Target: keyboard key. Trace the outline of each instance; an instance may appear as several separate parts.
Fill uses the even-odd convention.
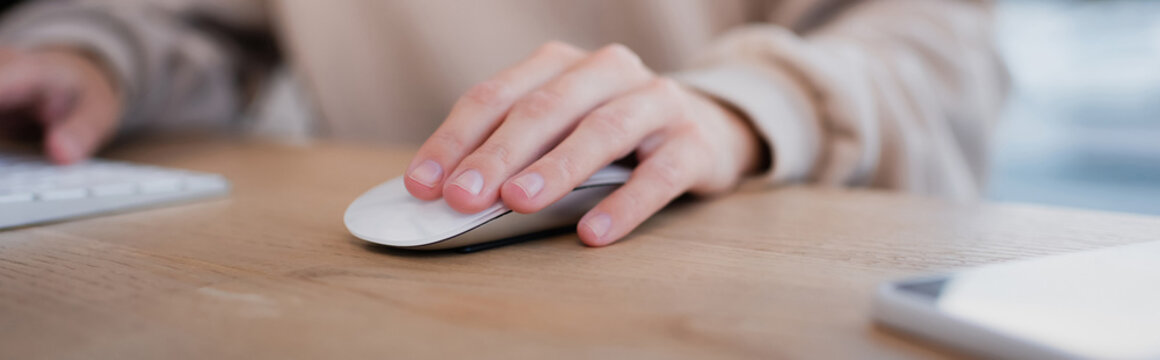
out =
[[[71,189],[57,189],[41,191],[37,193],[37,198],[43,201],[52,201],[65,200],[78,199],[87,197],[88,193],[87,189],[83,188],[73,188]]]
[[[98,185],[90,188],[90,191],[94,197],[122,196],[135,194],[137,190],[136,185],[131,183],[115,183],[113,184]]]
[[[28,193],[17,192],[13,193],[0,193],[0,204],[10,203],[29,202],[33,201],[35,199],[35,195],[32,193]]]
[[[185,189],[196,190],[211,190],[224,189],[228,187],[228,183],[224,177],[215,175],[204,175],[200,176],[196,176],[186,177],[184,180]]]
[[[158,179],[153,179],[142,182],[139,184],[142,193],[147,194],[169,192],[177,191],[181,189],[181,182],[179,178],[160,178]]]

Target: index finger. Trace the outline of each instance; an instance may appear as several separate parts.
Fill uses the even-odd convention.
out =
[[[431,200],[439,198],[448,169],[454,169],[457,164],[486,140],[489,135],[496,129],[508,111],[517,100],[561,73],[586,56],[585,52],[573,46],[557,42],[552,42],[542,46],[530,57],[513,67],[505,70],[488,80],[475,86],[457,101],[447,119],[421,147],[409,166],[405,180],[406,187],[411,194],[420,199]]]

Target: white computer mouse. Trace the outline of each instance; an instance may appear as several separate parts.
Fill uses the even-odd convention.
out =
[[[459,248],[502,240],[576,224],[582,216],[602,199],[628,180],[631,170],[620,166],[612,165],[600,170],[562,199],[542,210],[532,214],[514,213],[500,201],[483,211],[475,214],[463,214],[453,209],[443,200],[426,201],[415,198],[406,190],[403,176],[393,179],[374,187],[357,198],[348,208],[344,217],[346,227],[354,236],[370,242],[400,248],[430,250]]]

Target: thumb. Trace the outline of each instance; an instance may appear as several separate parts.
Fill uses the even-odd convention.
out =
[[[39,64],[28,61],[18,61],[0,71],[0,108],[15,109],[28,109],[43,127],[43,145],[48,156],[56,163],[64,164],[76,162],[88,156],[91,150],[87,150],[95,132],[101,130],[84,119],[93,116],[77,106],[78,92],[73,72],[68,69],[51,69],[45,64]],[[33,58],[27,55],[23,60]]]
[[[22,54],[6,62],[0,68],[0,111],[9,114],[28,113],[43,128],[44,146],[48,156],[56,163],[71,163],[84,158],[87,154],[86,148],[91,140],[93,128],[77,118],[87,115],[75,108],[78,91],[73,71],[56,67],[34,55]],[[0,119],[0,121],[17,121],[28,120],[19,116]]]
[[[44,127],[44,150],[52,161],[59,164],[68,164],[83,160],[96,152],[111,136],[116,127],[120,109],[120,102],[104,75],[78,57],[66,53],[44,56],[58,62],[52,71],[42,74],[42,78],[38,102],[35,109]]]

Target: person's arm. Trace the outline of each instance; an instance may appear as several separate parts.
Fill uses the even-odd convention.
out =
[[[97,85],[78,80],[73,82],[72,90],[39,91],[46,96],[29,97],[30,101],[58,97],[64,99],[56,102],[75,104],[74,108],[62,111],[59,119],[48,119],[46,111],[34,111],[45,126],[45,145],[49,155],[59,162],[72,162],[90,155],[113,134],[156,124],[207,125],[227,123],[236,118],[244,96],[245,77],[258,67],[248,67],[253,57],[239,41],[238,33],[263,31],[265,19],[259,2],[253,1],[200,1],[178,2],[150,1],[36,1],[15,9],[0,23],[0,47],[14,56],[0,63],[0,79],[18,77],[31,79],[15,85],[0,81],[0,100],[8,94],[37,88],[37,79],[52,77],[44,74],[79,72],[69,64],[84,63],[89,69],[99,69],[112,89],[112,97],[120,103],[113,112],[85,113],[90,101],[108,102],[101,97],[86,97]],[[0,111],[12,112],[20,107],[38,109],[44,104],[13,103]],[[42,61],[44,52],[51,52],[70,61]],[[54,133],[69,133],[61,139],[73,139],[75,144],[58,144]],[[40,88],[52,88],[53,84],[40,80]],[[76,121],[87,123],[69,127],[63,125]]]
[[[737,107],[755,126],[772,150],[767,179],[773,183],[807,182],[841,186],[871,186],[964,199],[977,198],[983,183],[988,141],[1006,95],[1007,75],[997,55],[992,35],[991,5],[983,1],[936,0],[885,0],[861,2],[841,9],[815,26],[795,32],[778,25],[755,25],[737,29],[724,36],[696,67],[674,75],[677,79]]]
[[[587,212],[576,228],[583,242],[598,247],[617,241],[683,192],[711,196],[731,191],[739,181],[764,169],[773,183],[810,182],[849,185],[872,185],[965,198],[977,195],[987,134],[1003,97],[1005,80],[991,44],[989,18],[985,5],[951,0],[884,0],[860,2],[855,6],[833,8],[844,11],[810,31],[795,32],[775,25],[753,26],[727,34],[700,67],[670,76],[685,83],[652,73],[629,48],[613,44],[592,53],[560,43],[548,43],[530,57],[469,90],[455,105],[447,119],[421,147],[407,170],[406,186],[414,197],[430,200],[443,197],[452,208],[467,213],[479,211],[499,200],[518,213],[536,212],[555,202],[604,165],[633,153],[639,162],[628,182]],[[802,8],[828,8],[822,1],[784,1],[808,6]]]

